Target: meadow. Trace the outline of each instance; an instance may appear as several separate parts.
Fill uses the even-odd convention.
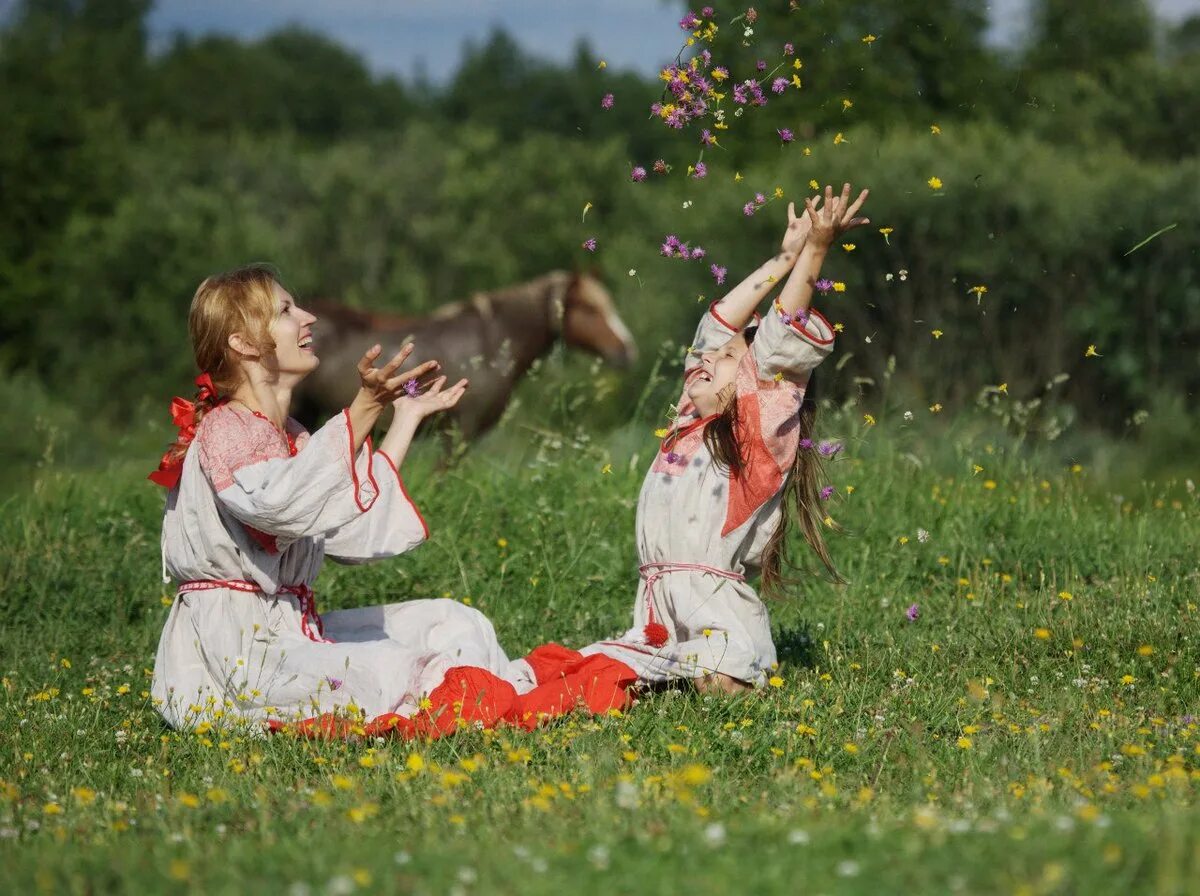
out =
[[[1004,395],[992,394],[982,407],[947,416],[891,405],[867,421],[860,406],[826,407],[820,431],[847,444],[832,466],[833,555],[850,584],[838,587],[802,572],[772,608],[782,663],[762,692],[727,698],[677,690],[645,695],[625,713],[573,717],[536,731],[467,731],[439,742],[318,742],[211,728],[186,734],[165,729],[148,699],[153,653],[171,596],[158,581],[159,490],[145,482],[142,457],[93,471],[37,470],[0,516],[0,892],[560,893],[743,892],[1192,893],[1200,876],[1200,665],[1196,648],[1198,500],[1191,481],[1157,481],[1079,435],[1034,444],[1004,426]],[[636,583],[632,511],[654,440],[643,406],[625,427],[599,435],[575,424],[588,392],[564,390],[554,422],[511,420],[449,472],[435,473],[432,445],[419,446],[405,477],[434,534],[415,553],[372,567],[327,567],[317,585],[323,609],[439,595],[470,603],[491,616],[511,655],[551,639],[576,646],[623,629]]]

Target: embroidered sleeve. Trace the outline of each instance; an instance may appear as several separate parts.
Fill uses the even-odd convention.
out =
[[[343,525],[370,510],[379,492],[373,469],[369,439],[357,457],[351,458],[352,434],[348,413],[340,414],[307,439],[296,438],[297,454],[290,457],[286,438],[265,421],[243,416],[229,409],[219,409],[206,416],[197,434],[200,467],[212,484],[221,505],[248,528],[258,530],[260,535],[274,536],[276,549],[281,550],[299,538],[322,534]],[[254,538],[269,551],[262,538]]]
[[[834,331],[826,319],[814,309],[789,316],[776,304],[761,322],[751,347],[757,363],[759,377],[765,379],[788,379],[800,383],[805,382],[809,373],[833,350]]]
[[[370,511],[358,516],[339,528],[326,533],[325,548],[326,555],[338,562],[350,564],[365,563],[398,555],[413,549],[428,538],[428,528],[418,509],[409,496],[399,472],[387,454],[375,452],[372,459],[372,470],[380,492]]]

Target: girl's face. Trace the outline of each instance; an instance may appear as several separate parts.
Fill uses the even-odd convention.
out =
[[[693,374],[687,386],[687,394],[702,416],[718,413],[726,407],[734,394],[734,384],[738,367],[748,350],[748,346],[743,336],[739,333],[717,349],[701,355],[700,373]]]
[[[278,374],[290,374],[300,378],[315,370],[319,363],[313,344],[312,326],[316,321],[316,317],[300,308],[290,294],[277,283],[274,288],[276,303],[276,312],[269,331],[276,344],[274,359]]]

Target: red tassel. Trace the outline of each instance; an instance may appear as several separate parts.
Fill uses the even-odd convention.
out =
[[[644,634],[648,645],[654,647],[662,647],[667,643],[669,635],[668,629],[660,623],[656,622],[650,622],[644,628]]]

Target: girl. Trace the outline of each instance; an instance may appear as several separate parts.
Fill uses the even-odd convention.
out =
[[[827,186],[824,199],[806,200],[806,217],[796,218],[792,204],[781,252],[709,308],[700,323],[685,365],[684,388],[676,417],[642,486],[636,521],[641,578],[632,627],[621,639],[585,647],[583,655],[608,655],[634,668],[644,683],[683,677],[695,680],[701,690],[735,691],[763,683],[776,658],[766,608],[747,581],[748,572],[761,570],[764,587],[776,585],[789,514],[797,514],[806,539],[832,574],[833,567],[821,535],[823,517],[818,491],[819,455],[811,440],[815,409],[810,374],[831,350],[835,334],[825,318],[809,306],[825,254],[840,234],[869,221],[855,216],[868,196],[866,189],[851,204],[849,183],[838,197]],[[755,326],[748,326],[758,305],[790,268],[790,275],[771,311]]]
[[[193,297],[188,327],[200,375],[196,402],[176,398],[171,411],[181,432],[150,479],[168,488],[162,531],[163,576],[181,583],[160,639],[151,694],[165,721],[178,729],[231,720],[279,726],[292,721],[311,734],[396,732],[406,736],[445,734],[466,723],[535,725],[538,719],[568,710],[580,699],[599,712],[622,704],[633,672],[619,662],[582,659],[546,678],[543,649],[526,660],[509,661],[484,615],[452,600],[421,600],[318,614],[312,588],[326,555],[342,563],[363,563],[403,554],[428,538],[428,527],[404,488],[399,472],[414,433],[423,418],[455,406],[467,387],[466,379],[446,388],[443,376],[422,390],[417,379],[437,370],[434,360],[399,374],[411,344],[381,368],[374,367],[381,346],[370,348],[358,364],[360,388],[351,405],[311,436],[287,414],[292,391],[319,363],[313,340],[314,317],[301,309],[268,268],[253,266],[204,280]],[[367,435],[388,405],[395,409],[393,421],[378,449]]]

